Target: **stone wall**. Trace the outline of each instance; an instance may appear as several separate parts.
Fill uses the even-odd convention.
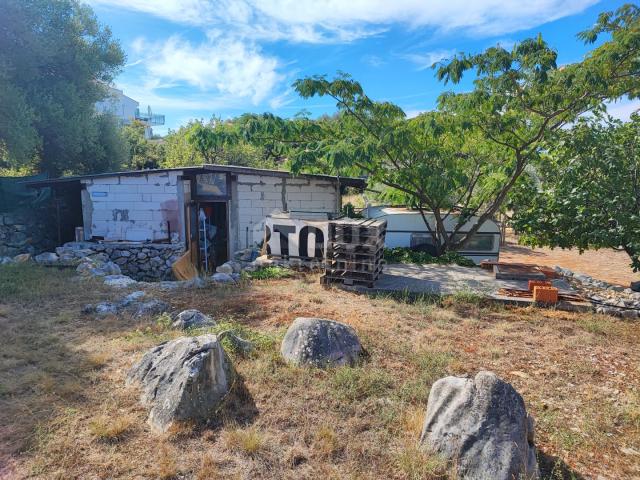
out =
[[[65,249],[76,250],[91,250],[97,253],[105,253],[109,259],[119,266],[123,274],[139,281],[173,280],[171,265],[185,252],[182,243],[162,244],[121,242],[115,243],[71,242],[55,250],[59,254],[64,253]]]
[[[31,211],[19,211],[8,213],[0,213],[0,257],[7,256],[13,256],[24,253],[29,253],[34,255],[54,248],[56,244],[55,237],[55,227],[45,220],[45,216],[37,212]]]

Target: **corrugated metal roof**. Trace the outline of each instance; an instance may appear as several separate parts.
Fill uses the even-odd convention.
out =
[[[157,169],[137,170],[86,175],[61,177],[53,179],[30,181],[24,182],[28,186],[34,188],[46,187],[66,183],[97,178],[104,178],[120,176],[136,176],[148,174],[169,172],[173,171],[190,173],[217,172],[224,172],[234,174],[258,175],[282,177],[284,178],[293,177],[324,179],[334,181],[338,179],[336,176],[317,174],[301,174],[294,176],[291,172],[276,170],[264,169],[240,166],[225,165],[204,164],[200,166],[192,166],[171,168]],[[353,177],[339,177],[339,179],[341,185],[359,188],[366,188],[366,179]]]

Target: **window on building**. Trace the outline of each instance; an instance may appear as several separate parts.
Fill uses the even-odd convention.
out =
[[[206,174],[200,174],[196,175],[196,194],[200,197],[224,197],[228,196],[227,175],[226,173],[208,173]]]

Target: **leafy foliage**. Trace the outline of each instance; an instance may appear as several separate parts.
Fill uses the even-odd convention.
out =
[[[247,272],[250,278],[259,280],[274,279],[288,278],[294,275],[293,271],[289,269],[277,266],[266,266],[268,267],[261,268],[252,272]]]
[[[105,84],[110,83],[124,62],[124,54],[118,43],[112,40],[110,30],[100,25],[89,7],[74,0],[5,0],[2,5],[0,20],[0,142],[0,168],[18,168],[25,166],[56,175],[69,172],[78,173],[101,171],[111,168],[112,164],[124,159],[123,142],[110,121],[95,113],[94,104],[106,96]]]
[[[447,92],[439,97],[439,109],[408,120],[401,108],[389,102],[377,102],[368,97],[359,83],[344,73],[331,80],[323,76],[312,76],[295,81],[294,88],[302,98],[328,97],[336,101],[337,115],[314,120],[303,115],[288,120],[269,114],[245,114],[233,123],[241,129],[242,137],[257,145],[270,145],[279,154],[287,157],[294,172],[318,168],[330,173],[368,175],[370,183],[386,185],[395,197],[420,211],[438,253],[462,248],[486,221],[500,211],[508,194],[530,163],[541,159],[541,155],[555,140],[560,130],[585,112],[603,110],[603,100],[638,94],[640,41],[639,14],[637,7],[626,6],[616,12],[602,15],[594,28],[580,36],[590,42],[605,32],[610,38],[591,52],[582,62],[558,67],[556,52],[539,37],[525,40],[509,51],[499,46],[474,55],[458,55],[448,63],[437,66],[437,77],[445,82],[458,83],[468,71],[475,70],[474,90],[464,93]],[[220,130],[209,148],[214,149],[239,138],[236,133]],[[455,218],[454,228],[445,228],[445,221]]]
[[[563,133],[559,142],[546,156],[544,167],[538,169],[541,185],[540,191],[532,191],[531,185],[523,185],[515,190],[513,200],[515,211],[513,223],[523,243],[535,246],[546,246],[567,248],[576,247],[581,251],[591,248],[621,248],[630,256],[634,270],[640,270],[640,116],[636,113],[628,124],[610,119],[606,122],[598,117],[582,119],[569,131]]]
[[[145,126],[141,121],[134,120],[131,124],[124,126],[122,130],[125,139],[129,148],[127,167],[134,170],[154,168],[159,168],[163,162],[164,156],[164,145],[161,141],[152,139],[150,140],[145,138]]]
[[[454,264],[467,267],[475,267],[475,263],[471,260],[453,251],[448,251],[439,256],[435,257],[425,252],[412,250],[408,248],[398,247],[394,248],[385,248],[384,253],[384,259],[389,263],[409,263],[421,265],[426,264]]]

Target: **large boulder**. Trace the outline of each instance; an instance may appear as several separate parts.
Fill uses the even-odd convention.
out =
[[[307,365],[319,367],[354,365],[358,362],[362,349],[360,342],[354,329],[346,324],[325,319],[300,317],[295,319],[287,331],[281,345],[281,353],[285,360],[296,365]]]
[[[229,391],[233,380],[233,368],[216,335],[204,335],[195,337],[184,337],[158,345],[147,352],[140,361],[130,371],[127,378],[127,384],[138,382],[142,387],[141,402],[150,409],[148,423],[157,431],[165,431],[175,422],[183,422],[188,421],[205,422],[210,419]]]
[[[104,278],[104,283],[105,285],[117,288],[125,288],[137,283],[137,281],[128,276],[124,275],[106,275]]]
[[[527,414],[523,399],[514,388],[491,372],[481,371],[474,378],[450,376],[434,382],[429,395],[426,416],[420,441],[424,447],[454,464],[459,479],[471,480],[511,480],[515,479],[530,480],[539,478],[534,441],[534,420]]]
[[[212,318],[196,309],[188,309],[179,313],[172,325],[174,328],[181,329],[185,329],[202,327],[210,325],[216,325]]]

